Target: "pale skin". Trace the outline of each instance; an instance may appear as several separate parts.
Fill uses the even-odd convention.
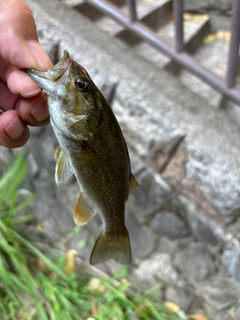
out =
[[[20,0],[0,0],[0,109],[5,112],[0,114],[0,145],[10,148],[23,146],[29,138],[29,126],[41,126],[46,125],[49,121],[48,110],[45,95],[41,92],[41,88],[28,76],[24,69],[34,69],[44,71],[54,66],[46,53],[40,45],[38,41],[34,19],[31,11],[27,5]]]

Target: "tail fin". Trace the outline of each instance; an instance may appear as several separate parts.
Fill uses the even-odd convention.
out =
[[[114,260],[123,264],[130,264],[131,262],[131,249],[128,231],[125,228],[125,232],[118,236],[114,237],[111,235],[105,234],[102,232],[96,242],[91,254],[90,261],[91,264],[98,264],[108,259],[114,259]]]

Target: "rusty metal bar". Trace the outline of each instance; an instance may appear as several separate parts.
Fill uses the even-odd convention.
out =
[[[183,0],[173,0],[173,13],[175,25],[175,48],[177,52],[182,52],[184,49],[184,42],[183,23]]]
[[[200,64],[185,52],[180,53],[176,52],[175,49],[155,35],[152,31],[145,26],[139,22],[130,23],[127,17],[121,11],[111,4],[104,0],[86,0],[91,4],[97,8],[104,13],[109,15],[119,23],[137,35],[152,46],[158,50],[165,54],[178,63],[184,67],[190,72],[197,76],[205,82],[212,86],[218,91],[228,98],[234,101],[240,105],[240,91],[235,88],[228,88],[223,80]]]
[[[229,89],[235,85],[235,81],[237,73],[238,62],[239,58],[240,33],[240,0],[234,0],[233,5],[233,12],[231,26],[231,38],[229,50],[228,61],[228,67],[226,77],[226,83]]]
[[[136,7],[135,0],[127,0],[129,11],[129,16],[130,22],[135,22],[137,20],[137,16]]]

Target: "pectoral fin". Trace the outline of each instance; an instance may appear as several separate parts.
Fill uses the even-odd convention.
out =
[[[55,180],[57,184],[58,185],[66,180],[72,175],[73,171],[68,158],[66,154],[62,151],[60,147],[58,147],[55,152],[55,157],[57,160],[55,171]]]
[[[61,152],[62,151],[60,146],[58,146],[55,151],[54,156],[55,161],[57,161]]]
[[[84,192],[80,192],[78,195],[78,198],[77,203],[75,207],[73,215],[75,223],[78,225],[82,225],[88,223],[92,218],[95,215],[96,211],[95,207],[93,203],[89,198]]]
[[[130,174],[129,183],[129,192],[130,192],[139,187],[139,185],[132,173]]]

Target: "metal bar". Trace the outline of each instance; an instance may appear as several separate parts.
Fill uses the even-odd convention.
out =
[[[231,38],[228,57],[228,68],[226,78],[226,83],[229,88],[233,87],[235,85],[235,81],[237,73],[237,69],[239,57],[240,34],[240,0],[234,0],[233,5],[233,12],[231,26]]]
[[[175,48],[177,52],[182,52],[184,49],[184,42],[183,23],[183,0],[173,0],[173,11],[175,26]]]
[[[103,0],[86,0],[91,4],[96,7],[101,11],[106,14],[110,16],[122,25],[139,36],[141,38],[157,49],[159,50],[184,67],[189,71],[200,78],[205,82],[211,85],[218,91],[227,97],[235,102],[240,105],[240,91],[234,88],[228,88],[223,80],[200,64],[190,56],[185,53],[178,53],[169,45],[158,37],[150,30],[139,22],[130,23],[127,18],[122,12],[112,5],[107,2]]]
[[[137,19],[136,7],[135,0],[127,0],[129,11],[129,18],[131,22],[135,22]]]

